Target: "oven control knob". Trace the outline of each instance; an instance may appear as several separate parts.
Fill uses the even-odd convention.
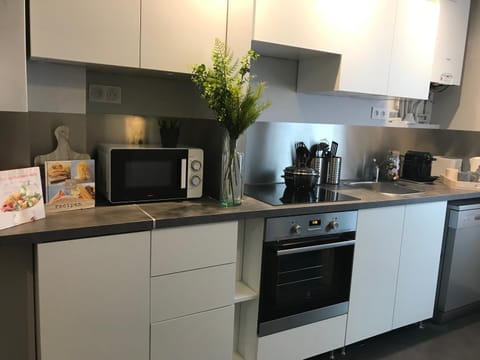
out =
[[[339,226],[339,225],[335,218],[334,220],[331,221],[326,225],[325,230],[328,232],[334,230],[336,230]]]
[[[196,175],[192,176],[192,177],[190,181],[193,186],[199,186],[201,182],[201,178],[199,176]]]
[[[291,228],[290,230],[292,234],[300,234],[301,230],[301,226],[298,224],[294,224]]]
[[[191,167],[194,171],[198,171],[200,170],[202,166],[201,162],[197,160],[193,160],[191,163]]]

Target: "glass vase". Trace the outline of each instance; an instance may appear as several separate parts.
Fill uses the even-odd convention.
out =
[[[223,206],[227,207],[240,205],[243,197],[243,183],[244,161],[244,154],[237,151],[237,140],[233,138],[232,140],[228,134],[225,137],[222,155],[222,164],[220,202]]]

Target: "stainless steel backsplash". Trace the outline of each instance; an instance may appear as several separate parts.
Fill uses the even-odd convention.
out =
[[[247,184],[260,183],[283,182],[282,174],[284,167],[292,165],[294,145],[296,141],[304,141],[308,147],[325,138],[330,142],[335,139],[339,144],[338,155],[342,157],[341,179],[362,178],[364,166],[375,156],[381,162],[390,148],[404,153],[408,150],[428,151],[435,155],[444,155],[463,158],[480,155],[480,133],[467,131],[416,129],[305,123],[269,122],[255,122],[240,139],[240,148],[245,149],[246,155],[245,167]],[[34,156],[55,150],[56,143],[53,132],[58,125],[67,125],[70,129],[70,142],[75,151],[89,153],[94,157],[96,145],[101,142],[125,142],[125,124],[129,117],[124,115],[78,114],[59,114],[38,112],[22,113],[0,112],[0,149],[3,155],[0,161],[0,170],[33,165]],[[222,137],[223,131],[216,121],[204,119],[182,119],[180,143],[186,146],[198,146],[205,150],[205,183],[208,195],[217,197],[219,186]],[[158,143],[160,139],[156,119],[147,117],[145,121],[145,143]]]
[[[430,129],[397,128],[387,127],[351,126],[326,124],[267,122],[257,122],[247,130],[245,150],[246,154],[246,184],[252,184],[278,182],[283,182],[282,176],[284,167],[292,165],[294,153],[294,143],[302,140],[308,147],[325,139],[339,143],[338,154],[342,159],[341,179],[362,179],[366,167],[374,156],[380,163],[384,160],[389,149],[398,150],[403,154],[408,150],[428,151],[435,155],[442,155],[466,159],[472,156],[480,156],[480,133],[476,132]]]

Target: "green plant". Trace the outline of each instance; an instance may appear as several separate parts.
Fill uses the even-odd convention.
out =
[[[270,102],[259,103],[265,87],[265,82],[259,82],[253,88],[249,82],[253,77],[250,73],[251,64],[258,58],[258,54],[251,50],[239,60],[233,60],[233,53],[217,38],[211,55],[213,64],[211,68],[207,68],[205,64],[193,66],[192,80],[201,93],[201,97],[207,100],[209,106],[216,114],[216,119],[227,131],[231,140],[235,141],[257,119],[261,112],[269,106]]]
[[[263,94],[265,83],[260,81],[253,88],[249,83],[253,77],[250,73],[251,64],[258,58],[258,54],[251,50],[239,60],[233,60],[233,54],[222,41],[216,39],[212,54],[212,67],[207,68],[205,64],[193,66],[192,80],[200,91],[201,97],[207,100],[208,105],[216,114],[216,119],[226,130],[228,134],[225,138],[223,167],[222,169],[223,179],[221,191],[221,203],[225,206],[240,205],[243,191],[242,186],[241,162],[236,151],[236,143],[239,136],[259,117],[260,113],[270,105],[269,101],[261,103],[259,101]]]

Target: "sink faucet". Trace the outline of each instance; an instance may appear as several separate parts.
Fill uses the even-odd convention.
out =
[[[372,158],[371,165],[370,163],[371,168],[370,173],[371,179],[369,179],[375,181],[373,182],[378,182],[379,178],[379,172],[380,168],[377,162],[376,158]]]

